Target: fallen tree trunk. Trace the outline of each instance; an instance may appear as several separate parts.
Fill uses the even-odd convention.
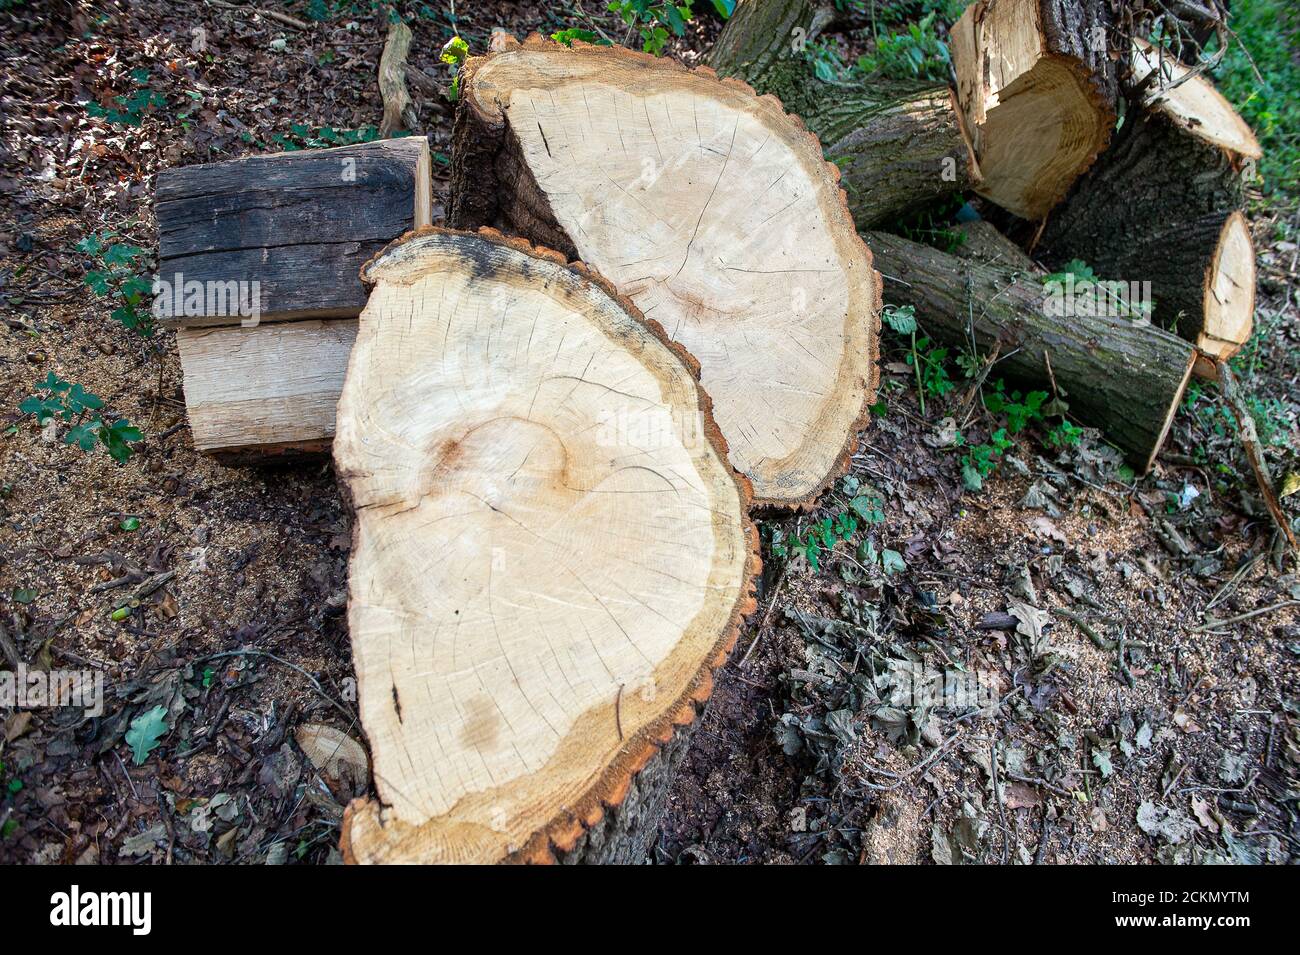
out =
[[[952,29],[952,56],[957,78],[957,92],[982,175],[976,192],[1024,219],[1040,219],[1063,199],[1073,183],[1106,147],[1115,122],[1118,87],[1115,67],[1108,54],[1111,15],[1106,0],[982,0],[969,5]]]
[[[553,253],[498,236],[426,230],[394,243],[365,268],[371,286],[338,408],[334,461],[356,516],[349,577],[349,616],[362,722],[370,742],[378,799],[352,802],[342,825],[345,858],[362,862],[639,861],[691,725],[753,601],[752,581],[758,565],[756,531],[746,515],[749,487],[731,468],[689,357],[600,279]]]
[[[826,157],[839,167],[850,210],[859,229],[890,222],[921,205],[967,190],[979,179],[953,91],[945,84],[900,82],[873,78],[865,83],[844,85],[823,82],[816,77],[804,50],[829,18],[824,7],[808,0],[749,0],[737,7],[711,52],[708,63],[721,75],[742,79],[760,93],[776,95],[787,110],[799,116],[822,143]]]
[[[961,258],[888,234],[873,232],[865,234],[886,283],[886,298],[892,303],[915,306],[918,322],[933,338],[963,348],[973,343],[985,355],[998,347],[998,373],[1026,385],[1051,389],[1055,385],[1068,400],[1071,413],[1084,423],[1098,428],[1145,474],[1165,440],[1192,369],[1196,351],[1180,338],[1130,319],[1084,314],[1068,307],[1063,315],[1045,306],[1048,297],[1042,279],[1019,268],[991,265],[974,258]]]
[[[734,465],[753,482],[757,504],[806,506],[845,468],[876,386],[879,281],[838,189],[836,168],[825,162],[816,140],[771,97],[758,98],[741,83],[619,48],[564,47],[533,36],[525,44],[502,40],[504,50],[466,63],[454,135],[451,224],[460,228],[491,224],[560,250],[593,266],[696,357]]]
[[[167,291],[158,297],[158,314],[166,323],[184,327],[357,316],[367,300],[357,272],[366,260],[404,232],[430,223],[430,156],[425,137],[409,137],[330,149],[295,151],[164,170],[159,173],[155,207],[160,237],[160,279]]]
[[[1165,85],[1182,81],[1176,88],[1163,90],[1155,84],[1140,114],[1129,118],[1113,146],[1079,184],[1069,200],[1051,216],[1041,239],[1042,256],[1056,265],[1077,257],[1108,278],[1150,281],[1156,320],[1195,344],[1205,357],[1201,369],[1212,376],[1215,362],[1229,359],[1249,339],[1254,321],[1255,257],[1248,223],[1242,213],[1246,180],[1261,152],[1250,128],[1204,76],[1185,78],[1188,70],[1167,57]],[[1155,54],[1147,47],[1135,51],[1135,76],[1139,80],[1156,69]]]
[[[342,387],[349,353],[356,334],[356,320],[282,322],[253,328],[229,327],[177,330],[177,342],[188,418],[196,450],[214,455],[231,464],[246,464],[285,456],[328,453],[334,433],[335,406]]]

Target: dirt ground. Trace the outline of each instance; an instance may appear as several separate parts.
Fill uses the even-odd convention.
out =
[[[722,674],[651,852],[653,862],[1003,863],[1292,862],[1300,855],[1300,580],[1273,545],[1273,531],[1212,387],[1190,396],[1158,467],[1135,481],[1096,435],[1056,452],[1027,430],[981,492],[965,491],[944,418],[954,417],[970,439],[992,429],[961,388],[921,412],[903,339],[887,335],[881,404],[847,475],[813,515],[767,520],[760,608]],[[274,149],[322,130],[375,126],[383,110],[373,76],[386,26],[364,3],[304,30],[227,4],[36,3],[0,10],[0,306],[0,653],[7,668],[104,670],[106,712],[89,718],[78,709],[0,710],[0,862],[335,863],[342,806],[370,785],[363,765],[322,758],[313,733],[363,737],[356,715],[344,601],[350,527],[328,460],[259,469],[222,467],[192,450],[174,341],[165,330],[146,340],[108,317],[113,308],[82,281],[93,264],[77,243],[97,232],[157,250],[150,198],[158,169]],[[1263,276],[1249,382],[1271,413],[1279,474],[1295,468],[1297,387],[1296,216],[1255,210]],[[494,26],[522,34],[596,22],[622,39],[616,19],[565,5],[482,3],[469,10],[411,4],[414,65],[445,83],[437,50],[454,29],[480,52]],[[145,433],[127,464],[70,446],[17,409],[49,372],[86,388]],[[773,556],[773,535],[795,536],[864,497],[879,499],[884,517],[818,563]],[[85,109],[145,85],[165,98],[135,126],[108,122]],[[137,766],[127,729],[152,707],[165,711],[166,733]],[[451,105],[422,98],[419,117],[436,153],[449,152]],[[702,14],[670,52],[695,62],[720,27]],[[887,575],[874,556],[888,548],[902,559]],[[943,686],[977,686],[977,693],[906,691]],[[435,186],[445,201],[445,164],[437,164]]]

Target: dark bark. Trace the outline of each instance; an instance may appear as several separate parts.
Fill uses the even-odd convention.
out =
[[[1142,472],[1148,469],[1164,440],[1192,367],[1196,350],[1175,336],[1124,318],[1048,314],[1044,284],[1038,276],[968,258],[964,259],[887,234],[872,232],[865,235],[885,282],[885,298],[889,303],[915,306],[918,322],[928,336],[958,347],[969,347],[972,333],[978,350],[986,354],[998,347],[997,373],[1023,385],[1052,390],[1054,380],[1080,422],[1099,428]]]
[[[1157,325],[1176,328],[1181,336],[1195,343],[1203,331],[1206,279],[1227,218],[1245,205],[1244,180],[1238,159],[1225,150],[1188,133],[1160,112],[1150,112],[1127,123],[1110,149],[1080,181],[1068,200],[1051,215],[1038,248],[1044,260],[1055,267],[1075,258],[1086,262],[1098,276],[1125,281],[1150,281]]]

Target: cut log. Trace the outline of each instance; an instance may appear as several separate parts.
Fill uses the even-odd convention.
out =
[[[1025,271],[952,255],[891,235],[873,232],[865,234],[885,281],[888,302],[915,306],[917,321],[932,338],[959,347],[969,347],[972,333],[977,346],[985,355],[998,346],[998,373],[1019,384],[1052,390],[1055,384],[1068,400],[1071,414],[1084,423],[1099,428],[1143,474],[1149,470],[1166,437],[1193,368],[1195,348],[1176,336],[1129,319],[1076,313],[1058,314],[1047,306],[1047,291],[1041,278]]]
[[[826,8],[808,0],[749,0],[736,8],[711,52],[708,63],[721,75],[742,79],[760,93],[777,95],[787,110],[799,116],[823,144],[825,155],[840,168],[850,210],[859,229],[888,223],[924,204],[968,190],[979,177],[954,93],[946,84],[903,82],[873,78],[868,82],[847,86],[817,80],[804,51],[828,18]]]
[[[168,325],[203,326],[359,315],[367,297],[357,275],[364,262],[405,231],[430,223],[430,158],[425,137],[409,137],[331,149],[296,151],[164,170],[159,173],[155,206],[160,236],[160,278],[169,292],[160,316]]]
[[[496,225],[586,261],[697,357],[734,465],[752,480],[759,505],[808,505],[845,467],[875,388],[880,283],[838,190],[836,168],[824,161],[817,141],[771,97],[758,98],[745,84],[619,48],[559,45],[533,36],[498,53],[470,60],[461,73],[461,96],[455,128],[451,224],[461,227]]]
[[[952,29],[952,53],[959,101],[972,139],[982,178],[975,191],[1025,220],[1041,218],[1064,198],[1071,186],[1105,148],[1115,124],[1118,89],[1116,71],[1107,51],[1111,18],[1106,0],[983,0],[970,4]]]
[[[293,455],[328,453],[334,433],[335,407],[342,388],[349,352],[356,335],[357,320],[308,321],[268,324],[250,328],[228,327],[177,330],[177,338],[188,417],[195,448],[234,464],[255,463],[264,459]]]
[[[1017,245],[1003,234],[989,221],[977,220],[958,224],[952,228],[963,237],[952,253],[961,258],[973,259],[1029,275],[1040,274],[1044,271]]]
[[[1167,58],[1165,85],[1185,80],[1170,90],[1155,83],[1140,114],[1129,117],[1113,146],[1081,181],[1072,195],[1050,218],[1039,243],[1044,259],[1056,266],[1071,259],[1082,259],[1099,275],[1126,281],[1150,281],[1157,325],[1173,327],[1207,357],[1200,368],[1212,375],[1215,362],[1229,359],[1248,340],[1254,323],[1255,257],[1248,223],[1241,211],[1245,202],[1245,182],[1261,152],[1249,127],[1203,75],[1186,78],[1186,68]],[[1142,77],[1156,67],[1150,48],[1135,50],[1135,75]]]
[[[752,602],[758,536],[746,515],[749,487],[730,467],[689,357],[599,278],[553,253],[499,237],[427,229],[395,243],[368,265],[363,276],[374,288],[362,317],[338,410],[334,460],[356,515],[349,578],[349,615],[362,721],[370,742],[378,800],[353,802],[343,824],[344,857],[357,862],[632,861],[640,859],[687,732]]]

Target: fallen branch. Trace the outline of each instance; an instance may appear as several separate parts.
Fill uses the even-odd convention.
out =
[[[412,31],[399,19],[391,24],[380,60],[378,74],[378,83],[384,106],[383,116],[379,129],[380,138],[388,138],[402,128],[412,132],[419,121],[406,84],[406,63],[412,39]]]

